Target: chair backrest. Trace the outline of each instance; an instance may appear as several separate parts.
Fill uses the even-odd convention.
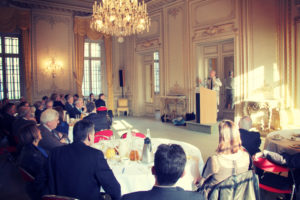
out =
[[[109,140],[109,138],[105,136],[99,135],[98,135],[94,137],[94,143],[97,143],[102,140]]]
[[[95,136],[100,136],[98,135],[109,137],[113,136],[113,131],[108,129],[106,130],[102,130],[95,133]]]
[[[78,200],[78,199],[70,197],[63,196],[53,195],[44,195],[42,198],[42,200]]]
[[[128,99],[120,98],[122,99],[118,99],[118,107],[128,107]]]
[[[281,166],[278,165],[270,161],[266,158],[262,157],[257,157],[259,158],[255,158],[253,161],[254,166],[261,169],[265,171],[272,172],[289,172],[289,169],[285,167]]]
[[[12,146],[7,146],[9,147],[1,147],[0,150],[0,155],[4,154],[5,153],[12,153],[17,151],[16,147]]]
[[[33,182],[35,179],[32,175],[23,168],[21,167],[19,167],[19,170],[24,181],[29,182]]]
[[[139,138],[145,138],[146,136],[142,133],[136,132],[138,133],[133,133],[132,135]],[[123,139],[127,138],[127,133],[124,133],[121,137],[121,139]]]
[[[208,200],[229,199],[231,200],[236,199],[252,200],[253,199],[259,200],[260,198],[258,182],[258,178],[252,170],[249,170],[249,171],[239,174],[231,176],[212,188],[210,190],[208,195],[206,195]]]
[[[107,111],[108,109],[104,106],[100,106],[102,107],[99,107],[95,110],[100,111]]]

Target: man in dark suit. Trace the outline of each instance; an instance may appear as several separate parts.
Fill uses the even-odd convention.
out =
[[[99,99],[95,101],[96,107],[96,108],[104,106],[105,108],[106,105],[105,100],[105,96],[102,92],[99,96]]]
[[[15,142],[12,131],[13,128],[12,125],[16,118],[14,115],[16,114],[16,106],[12,103],[8,103],[4,106],[3,111],[3,118],[0,122],[1,130],[6,132],[5,133],[7,134],[8,140],[10,144],[11,145],[15,145]]]
[[[74,107],[73,102],[74,104],[73,97],[73,96],[69,94],[66,96],[66,100],[65,109],[69,115],[71,119],[72,118],[75,118],[75,116],[73,112]]]
[[[152,172],[155,177],[156,181],[155,185],[151,190],[147,191],[136,192],[124,195],[121,200],[185,200],[187,199],[192,200],[200,200],[204,199],[200,193],[189,191],[184,191],[182,188],[174,186],[180,177],[184,176],[184,171],[186,163],[186,156],[184,151],[180,145],[173,144],[171,145],[162,144],[158,148],[155,154],[154,165]]]
[[[76,116],[79,117],[80,117],[83,111],[84,113],[86,109],[84,105],[83,100],[82,98],[78,98],[74,103],[75,105],[71,112],[72,112],[72,115],[76,117]]]
[[[67,135],[58,132],[54,130],[59,122],[59,115],[57,111],[53,109],[47,109],[42,113],[41,118],[41,125],[39,126],[40,132],[41,130],[42,139],[39,144],[39,146],[46,150],[47,154],[48,153],[54,148],[60,146],[62,146],[67,143]]]
[[[72,144],[57,148],[52,151],[49,157],[48,165],[49,167],[49,180],[48,182],[50,195],[51,194],[67,196],[84,200],[96,200],[103,199],[100,192],[100,186],[104,189],[106,193],[110,195],[113,200],[120,199],[121,192],[119,184],[111,170],[102,152],[91,147],[94,141],[94,126],[92,122],[85,120],[81,120],[74,125],[73,135],[74,141]]]
[[[248,152],[251,156],[258,152],[260,152],[260,150],[259,148],[261,143],[260,134],[259,132],[252,131],[248,131],[251,129],[252,125],[252,121],[250,117],[248,116],[242,117],[239,123],[240,136],[242,141],[242,145]]]
[[[90,102],[86,104],[87,112],[90,114],[83,119],[87,120],[93,122],[93,123],[95,127],[95,132],[97,132],[101,130],[110,129],[109,123],[107,119],[106,115],[96,113],[96,108],[94,102]]]

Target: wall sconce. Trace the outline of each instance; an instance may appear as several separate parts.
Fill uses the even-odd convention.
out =
[[[52,74],[52,78],[55,78],[58,72],[62,70],[62,62],[58,61],[53,57],[48,61],[47,66],[47,71],[51,73]]]

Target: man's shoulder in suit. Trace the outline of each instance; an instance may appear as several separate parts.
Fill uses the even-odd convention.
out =
[[[147,191],[136,192],[124,195],[121,200],[139,200],[141,199],[146,200],[150,200],[154,199],[159,200],[170,200],[168,199],[177,200],[183,200],[187,199],[192,200],[200,200],[204,199],[202,195],[200,193],[196,192],[189,191],[185,191],[181,188],[177,187],[166,187],[168,188],[162,187],[158,187],[154,186],[151,190]]]

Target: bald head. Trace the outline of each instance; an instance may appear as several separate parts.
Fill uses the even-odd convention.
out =
[[[248,130],[252,128],[252,121],[250,117],[249,116],[245,116],[241,118],[239,122],[239,128],[242,129]]]
[[[210,77],[213,78],[216,76],[216,71],[215,70],[211,70],[210,73]]]

